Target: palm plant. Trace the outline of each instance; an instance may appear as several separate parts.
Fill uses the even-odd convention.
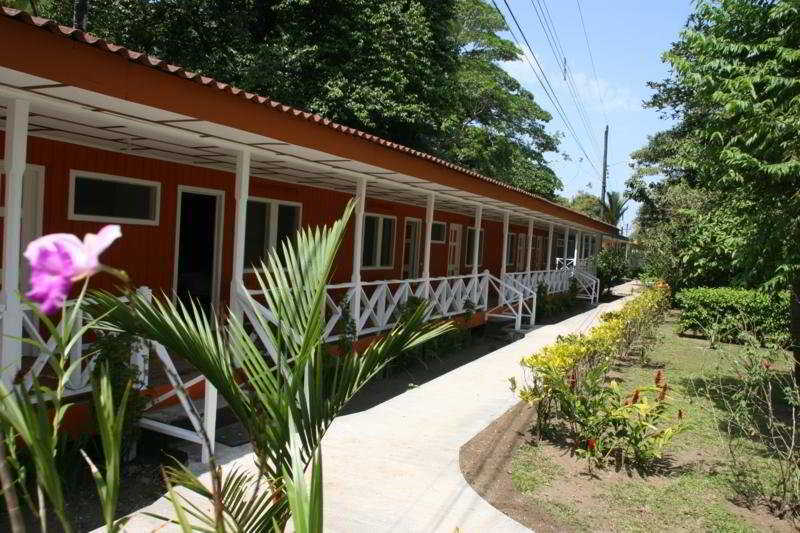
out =
[[[414,311],[403,316],[393,330],[358,354],[352,351],[335,357],[327,355],[324,343],[326,287],[352,209],[351,202],[341,219],[329,227],[299,230],[295,241],[270,252],[256,274],[267,312],[250,296],[237,305],[245,306],[263,343],[253,339],[234,312],[223,322],[208,317],[196,304],[173,303],[166,295],[149,302],[133,294],[125,305],[108,292],[94,292],[92,316],[105,316],[105,327],[126,331],[161,344],[172,354],[186,359],[214,385],[247,430],[257,459],[257,473],[234,470],[218,476],[218,486],[208,490],[188,469],[176,468],[168,471],[170,483],[183,485],[212,504],[214,516],[185,498],[181,510],[175,500],[178,522],[188,528],[186,513],[209,531],[270,531],[285,524],[290,515],[289,503],[293,509],[307,509],[303,530],[322,531],[320,441],[331,423],[348,401],[393,358],[451,329],[450,323],[426,323],[427,303],[421,303]],[[308,505],[298,496],[306,490],[298,471],[312,463],[314,472]]]
[[[61,323],[56,325],[34,305],[32,311],[56,342],[51,349],[38,340],[25,339],[41,351],[49,351],[53,354],[47,359],[55,379],[55,387],[49,387],[34,377],[29,391],[18,383],[9,389],[0,382],[0,481],[9,516],[11,532],[24,533],[25,525],[18,497],[19,492],[39,523],[41,531],[46,531],[48,503],[60,523],[62,530],[68,532],[75,531],[65,506],[66,500],[56,462],[57,448],[61,442],[62,422],[73,403],[66,401],[65,393],[70,377],[83,364],[83,360],[71,361],[69,356],[72,346],[81,342],[85,333],[98,324],[96,319],[79,326],[77,319],[82,312],[86,282],[72,310],[65,310]],[[93,381],[94,406],[103,450],[104,462],[102,472],[81,449],[95,482],[107,530],[111,533],[120,531],[126,520],[116,520],[115,515],[120,483],[120,451],[128,388],[124,391],[121,405],[115,409],[107,366],[101,366]],[[37,492],[35,497],[28,493],[26,482],[28,470],[17,453],[17,444],[22,444],[30,455]]]
[[[611,192],[610,190],[607,194],[607,200],[602,204],[603,220],[606,222],[614,226],[619,226],[625,213],[628,209],[626,205],[628,199],[623,197],[621,193],[617,191]]]

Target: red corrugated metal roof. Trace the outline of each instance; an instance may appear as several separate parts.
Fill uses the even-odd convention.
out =
[[[33,16],[24,11],[0,6],[0,14],[12,19],[20,21],[75,41],[81,42],[123,57],[130,61],[169,73],[193,82],[238,96],[250,101],[265,105],[271,108],[343,133],[430,161],[442,166],[490,183],[551,204],[607,226],[617,232],[617,228],[610,225],[603,221],[565,207],[542,197],[519,188],[440,158],[347,126],[339,124],[321,116],[243,90],[232,85],[220,82],[210,77],[194,72],[147,54],[130,50],[122,46],[111,43],[89,33],[70,27],[61,25],[49,19]]]

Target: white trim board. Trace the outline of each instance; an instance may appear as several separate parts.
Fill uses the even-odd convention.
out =
[[[162,183],[158,181],[148,180],[81,170],[71,169],[69,175],[69,187],[67,213],[67,220],[114,223],[133,225],[159,226],[160,217]],[[75,182],[77,177],[131,184],[153,187],[156,191],[155,196],[154,219],[146,219],[77,214],[75,212]]]
[[[213,256],[212,289],[211,301],[213,308],[218,309],[220,305],[222,262],[222,253],[224,241],[224,225],[225,191],[221,190],[184,185],[177,185],[177,200],[174,248],[172,286],[172,295],[173,301],[177,301],[178,269],[181,223],[182,194],[185,192],[216,197],[215,208],[215,215]]]
[[[391,219],[395,222],[392,234],[391,259],[390,263],[386,265],[380,264],[369,266],[364,266],[364,258],[362,252],[362,261],[361,270],[390,270],[395,268],[395,250],[397,243],[397,224],[398,216],[371,212],[364,212],[364,220],[369,216],[379,218],[379,223],[376,232],[375,254],[379,264],[382,246],[383,233],[382,229],[383,225],[383,219]],[[363,235],[361,245],[363,251]],[[354,242],[354,246],[358,244]]]

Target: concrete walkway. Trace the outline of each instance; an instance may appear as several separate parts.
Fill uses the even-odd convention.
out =
[[[338,417],[323,440],[325,530],[333,532],[452,532],[457,528],[462,532],[503,532],[528,531],[525,527],[498,511],[479,496],[466,482],[460,471],[459,448],[515,404],[518,400],[510,390],[508,377],[515,376],[519,384],[523,380],[520,359],[555,341],[559,335],[588,331],[603,313],[621,306],[624,299],[600,306],[559,323],[538,328],[519,340],[365,411]],[[629,293],[628,286],[621,286],[623,294]]]
[[[325,530],[332,532],[453,532],[457,528],[462,532],[503,532],[528,531],[525,527],[498,511],[479,496],[465,481],[459,467],[459,448],[517,402],[509,387],[509,378],[515,376],[519,384],[523,380],[520,359],[555,341],[559,335],[588,331],[602,313],[620,307],[624,298],[585,312],[557,324],[539,327],[519,340],[368,409],[337,418],[323,440]],[[248,445],[237,448],[218,448],[218,460],[226,469],[235,466],[253,468],[253,456]],[[172,531],[173,527],[139,514],[134,516],[126,529],[130,531]],[[163,498],[139,512],[172,515],[170,504]],[[630,294],[630,286],[618,286],[619,294]]]

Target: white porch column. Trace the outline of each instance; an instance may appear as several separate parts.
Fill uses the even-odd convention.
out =
[[[525,271],[530,273],[531,269],[532,252],[533,232],[534,222],[531,217],[528,222],[526,250],[526,264]]]
[[[501,280],[504,278],[507,272],[508,239],[509,233],[509,218],[510,216],[508,211],[505,211],[503,215],[503,221],[502,232],[503,236],[502,247],[502,254],[501,271],[500,276]]]
[[[478,266],[480,237],[480,232],[482,221],[482,205],[478,204],[476,207],[475,216],[475,229],[473,239],[472,273],[474,280],[473,301],[477,303],[478,297]]]
[[[478,270],[479,251],[480,239],[480,232],[482,221],[482,205],[477,205],[476,208],[474,225],[475,229],[473,237],[472,264],[472,274],[477,276]]]
[[[625,257],[626,261],[628,259],[630,244],[630,242],[626,242],[625,245]]]
[[[506,210],[503,215],[502,238],[501,267],[500,274],[500,278],[504,283],[507,272],[507,263],[509,232],[509,211]],[[503,289],[500,294],[500,303],[505,304],[505,293]]]
[[[360,335],[361,329],[360,325],[361,295],[361,276],[363,241],[363,232],[366,195],[367,178],[362,176],[357,182],[356,197],[356,204],[354,225],[353,258],[352,275],[351,280],[354,285],[350,305],[351,316],[355,324],[356,336]]]
[[[20,230],[22,214],[22,198],[23,176],[26,166],[28,126],[30,103],[23,100],[13,100],[8,104],[6,116],[4,161],[5,173],[5,205],[3,251],[2,293],[5,310],[2,317],[2,339],[0,355],[0,370],[5,386],[10,389],[14,378],[21,368],[21,343],[19,339],[22,335],[22,310],[19,292],[20,238]]]
[[[432,228],[434,217],[435,192],[430,192],[427,197],[426,214],[425,243],[423,265],[423,272],[422,276],[425,280],[425,290],[424,288],[425,299],[429,298],[431,288],[429,279],[430,277],[430,261],[432,232]]]
[[[236,153],[235,198],[234,241],[232,273],[230,292],[230,306],[231,312],[239,321],[243,320],[243,310],[238,301],[238,289],[243,284],[244,266],[244,250],[247,206],[249,195],[249,186],[251,153],[247,149]],[[204,443],[201,458],[203,463],[208,463],[215,447],[215,441],[218,395],[217,389],[212,385],[210,381],[206,380],[204,386],[204,401],[203,422],[210,444],[210,450]]]
[[[554,224],[550,221],[548,231],[548,238],[547,261],[547,266],[546,270],[549,271],[552,269],[552,259],[554,231]]]
[[[570,228],[566,225],[564,232],[564,242],[563,257],[562,257],[565,267],[567,266],[566,261],[568,257],[569,251],[569,240]]]
[[[581,258],[580,254],[580,250],[582,246],[581,242],[582,238],[582,232],[577,231],[575,237],[574,260],[574,265],[577,266],[577,261]]]
[[[242,310],[238,303],[237,291],[239,286],[243,283],[245,234],[247,205],[249,194],[250,165],[251,153],[247,151],[239,151],[236,157],[236,169],[235,196],[236,206],[235,210],[234,231],[233,267],[230,293],[230,304],[232,312],[240,321],[242,317]]]

